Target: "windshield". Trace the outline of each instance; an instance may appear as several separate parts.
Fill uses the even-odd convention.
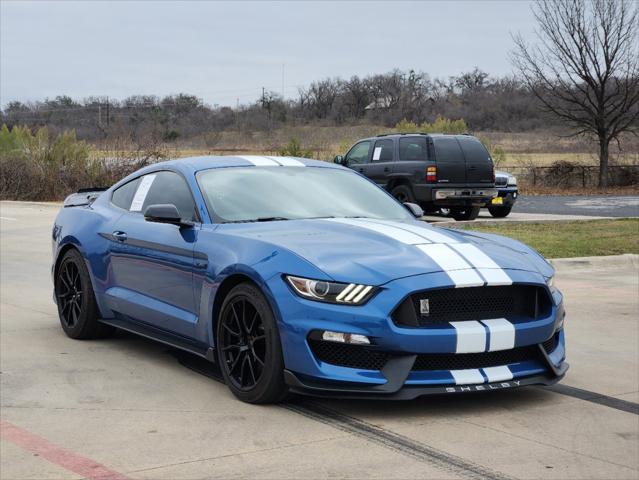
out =
[[[400,220],[404,220],[412,217],[404,207],[372,183],[350,171],[332,168],[294,167],[237,167],[212,169],[199,172],[197,176],[198,182],[213,216],[223,222],[237,222],[340,217],[359,217]]]

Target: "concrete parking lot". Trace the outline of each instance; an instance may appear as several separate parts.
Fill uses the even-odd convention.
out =
[[[568,356],[571,368],[561,386],[547,388],[533,387],[474,395],[424,398],[409,402],[296,400],[283,405],[251,406],[235,400],[225,386],[198,370],[198,363],[166,347],[128,334],[100,341],[74,341],[67,338],[59,327],[51,290],[50,270],[50,232],[58,206],[3,202],[0,206],[0,411],[2,419],[0,441],[0,475],[1,479],[80,478],[350,478],[612,478],[637,479],[639,475],[639,272],[635,263],[601,265],[577,264],[559,268],[556,283],[566,296]]]

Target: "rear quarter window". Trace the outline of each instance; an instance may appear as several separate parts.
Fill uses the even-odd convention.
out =
[[[428,150],[426,138],[415,137],[415,138],[407,137],[409,138],[400,138],[399,143],[399,157],[400,161],[424,161],[428,159]]]
[[[127,210],[129,210],[132,200],[137,188],[139,181],[139,177],[119,187],[112,192],[111,202],[118,207]]]

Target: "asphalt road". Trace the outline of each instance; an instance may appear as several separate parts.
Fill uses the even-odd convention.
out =
[[[608,217],[639,217],[639,196],[627,196],[591,195],[589,196],[520,196],[514,206],[513,213],[520,213],[562,215],[597,216]]]
[[[577,264],[559,271],[556,282],[567,298],[567,347],[571,368],[560,388],[551,389],[533,387],[467,396],[425,398],[408,402],[298,400],[284,405],[252,406],[235,400],[224,385],[198,372],[192,357],[176,356],[175,351],[154,342],[123,333],[101,341],[72,341],[62,333],[51,297],[50,264],[50,231],[56,207],[2,202],[0,209],[0,471],[1,479],[86,478],[109,480],[132,478],[174,479],[185,478],[548,478],[638,478],[639,472],[639,278],[636,263],[612,264],[600,269]]]

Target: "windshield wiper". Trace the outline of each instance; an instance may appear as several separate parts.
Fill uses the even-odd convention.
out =
[[[272,217],[260,217],[252,219],[239,220],[227,221],[222,223],[251,223],[260,222],[277,221],[281,221],[290,220],[289,218],[283,217],[279,217],[276,216]]]

